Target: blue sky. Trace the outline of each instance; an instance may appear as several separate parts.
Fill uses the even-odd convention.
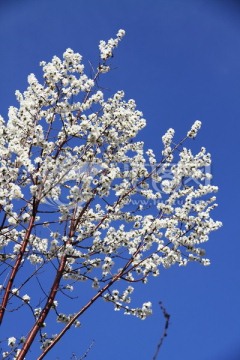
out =
[[[157,151],[161,151],[161,136],[170,126],[176,130],[176,137],[181,139],[196,119],[200,119],[203,125],[197,139],[188,145],[196,150],[204,145],[213,155],[213,183],[219,186],[218,202],[219,206],[213,217],[224,222],[224,227],[213,235],[206,245],[207,253],[212,262],[212,266],[204,268],[195,263],[185,268],[174,268],[162,271],[160,277],[152,279],[139,295],[139,299],[150,299],[153,303],[154,315],[144,322],[112,311],[111,306],[98,303],[82,319],[83,327],[68,334],[64,341],[46,358],[64,360],[70,358],[73,351],[79,356],[83,354],[94,338],[95,342],[88,354],[87,360],[125,359],[152,360],[163,326],[163,320],[157,301],[162,300],[171,316],[169,331],[159,356],[160,360],[236,360],[240,358],[240,264],[239,214],[240,194],[239,190],[240,76],[240,1],[215,0],[67,0],[0,0],[0,80],[0,113],[6,118],[8,106],[16,104],[14,90],[23,90],[27,87],[26,76],[33,71],[40,78],[39,61],[51,59],[54,54],[60,56],[68,46],[82,54],[87,67],[89,61],[96,64],[98,57],[98,42],[113,37],[119,28],[125,29],[127,34],[115,53],[113,64],[115,68],[108,76],[106,82],[110,93],[123,88],[127,98],[134,98],[147,120],[147,126],[139,136],[146,144],[146,148],[150,147]],[[35,359],[34,353],[29,359]]]

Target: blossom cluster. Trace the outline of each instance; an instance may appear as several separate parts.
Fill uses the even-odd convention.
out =
[[[117,34],[117,37],[114,39],[110,39],[106,42],[102,40],[100,42],[99,47],[101,59],[105,61],[111,57],[112,57],[114,48],[116,48],[117,47],[120,40],[124,37],[125,33],[126,32],[122,29],[120,29]]]
[[[173,142],[174,130],[170,128],[162,138],[163,150],[156,155],[152,149],[144,150],[144,142],[134,140],[147,123],[133,99],[126,100],[124,92],[118,91],[107,99],[98,86],[100,76],[110,70],[107,62],[124,35],[124,30],[119,30],[117,37],[99,45],[101,62],[92,78],[86,74],[81,55],[68,48],[61,59],[55,55],[50,62],[41,62],[43,73],[43,83],[39,82],[34,74],[28,76],[28,89],[23,93],[16,92],[19,107],[10,107],[7,122],[0,118],[0,257],[8,273],[13,270],[13,280],[10,287],[3,283],[0,289],[2,299],[11,299],[8,305],[11,311],[19,308],[29,310],[36,322],[41,321],[41,328],[46,326],[45,317],[50,309],[56,320],[57,326],[80,325],[76,314],[81,315],[88,306],[73,315],[68,315],[58,309],[64,296],[69,297],[72,305],[81,287],[90,284],[88,291],[94,299],[103,298],[114,305],[114,309],[144,319],[152,313],[151,302],[146,300],[141,307],[130,307],[134,282],[146,283],[149,276],[158,276],[161,270],[177,264],[181,266],[193,261],[209,266],[210,260],[206,258],[203,245],[209,238],[209,234],[221,226],[221,222],[212,219],[211,212],[216,206],[214,193],[219,189],[210,184],[211,174],[203,170],[211,165],[211,157],[204,147],[196,154],[182,144],[189,138],[195,138],[202,123],[196,121],[181,142]],[[54,342],[55,337],[45,336],[40,332],[40,339],[43,352]],[[44,286],[46,279],[53,278],[52,292],[47,298]],[[118,288],[112,290],[113,285],[117,287],[119,281],[130,284],[122,294]],[[17,342],[15,336],[9,336],[8,345],[14,348]],[[21,265],[21,284],[15,276]],[[35,278],[39,285],[37,297],[35,291]],[[164,174],[170,171],[172,176],[166,180]]]

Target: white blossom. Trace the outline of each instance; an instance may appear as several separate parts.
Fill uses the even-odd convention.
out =
[[[163,150],[144,149],[144,142],[138,140],[140,131],[146,126],[146,121],[133,99],[126,99],[124,91],[120,90],[110,95],[99,90],[99,78],[111,70],[110,61],[114,51],[125,34],[125,30],[119,30],[115,38],[99,42],[100,62],[92,77],[84,68],[82,56],[68,47],[61,58],[54,56],[50,62],[42,61],[43,81],[39,81],[33,73],[28,76],[28,88],[22,93],[16,91],[18,106],[9,108],[7,122],[0,116],[0,204],[1,218],[0,241],[2,272],[5,276],[1,291],[8,299],[4,316],[19,309],[26,310],[32,309],[32,315],[39,328],[42,350],[46,350],[54,341],[57,335],[51,336],[40,330],[49,326],[46,321],[49,311],[58,324],[50,324],[58,332],[60,327],[80,326],[79,316],[97,299],[102,298],[113,306],[114,310],[143,319],[152,314],[152,304],[147,297],[143,304],[133,306],[135,283],[146,284],[150,276],[155,277],[173,265],[186,266],[190,261],[207,266],[211,264],[203,248],[211,233],[223,225],[212,218],[212,212],[216,206],[216,197],[211,194],[218,192],[218,187],[212,184],[211,165],[211,156],[203,146],[196,154],[187,147],[187,142],[196,137],[202,123],[197,119],[185,137],[178,141],[174,139],[175,131],[171,128],[162,136]],[[84,311],[74,314],[65,314],[64,309],[68,299],[74,308],[81,306]],[[15,337],[7,337],[9,347],[14,347],[17,341]],[[84,295],[91,293],[95,295],[84,304]],[[29,340],[28,334],[25,339],[18,337],[19,344]],[[2,351],[3,359],[9,356],[9,351]],[[20,290],[28,293],[22,296]]]
[[[9,337],[8,340],[8,346],[13,347],[14,346],[16,342],[16,338],[14,337]]]
[[[30,297],[29,295],[25,294],[22,298],[23,301],[27,303],[29,303],[31,298]]]
[[[123,37],[125,35],[125,31],[121,29],[122,30],[119,30],[117,34],[117,38],[108,40],[108,42],[101,40],[99,46],[101,59],[105,61],[112,56],[114,48],[117,47],[117,46],[119,42]]]
[[[14,288],[11,290],[12,294],[17,295],[19,295],[19,289],[18,288]]]
[[[197,120],[196,120],[192,126],[190,130],[187,134],[187,136],[191,138],[195,138],[198,132],[201,127],[201,121]]]

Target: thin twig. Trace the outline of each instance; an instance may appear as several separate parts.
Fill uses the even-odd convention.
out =
[[[163,315],[165,319],[165,325],[163,331],[163,332],[158,343],[157,348],[152,360],[157,360],[158,355],[161,347],[166,336],[167,336],[167,332],[169,325],[170,318],[170,314],[168,313],[167,312],[161,301],[160,300],[159,304],[162,311]]]
[[[85,353],[81,356],[82,357],[78,359],[81,360],[82,360],[86,358],[89,352],[94,345],[95,341],[93,339],[92,341]]]

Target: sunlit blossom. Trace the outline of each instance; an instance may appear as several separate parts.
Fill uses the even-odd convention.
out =
[[[50,62],[42,61],[43,81],[39,81],[34,74],[29,74],[27,91],[16,91],[18,106],[9,108],[7,122],[0,117],[0,206],[1,213],[0,244],[4,281],[0,291],[5,294],[2,307],[4,316],[19,309],[30,310],[32,321],[28,330],[17,339],[19,344],[32,341],[28,334],[38,333],[42,352],[54,343],[56,337],[43,332],[42,328],[48,329],[48,312],[57,322],[51,325],[56,332],[71,326],[80,327],[79,318],[96,299],[101,298],[113,305],[114,310],[143,319],[152,314],[152,305],[147,296],[142,304],[133,305],[135,283],[146,284],[150,276],[155,277],[174,265],[185,266],[190,262],[196,262],[205,266],[210,265],[210,260],[206,257],[204,245],[212,231],[218,230],[222,224],[211,217],[211,212],[216,206],[216,197],[211,195],[219,190],[213,184],[210,170],[211,156],[204,147],[194,154],[187,146],[187,142],[196,137],[202,123],[197,119],[181,141],[175,140],[175,131],[171,127],[162,137],[163,146],[156,153],[151,149],[145,149],[143,141],[135,140],[140,137],[139,133],[146,125],[146,121],[133,99],[127,99],[122,89],[111,95],[99,90],[98,78],[111,70],[109,60],[125,34],[125,30],[119,30],[115,38],[99,42],[100,62],[92,77],[82,64],[82,56],[68,47],[61,58],[54,56]],[[76,314],[65,313],[67,299],[72,304],[83,307]],[[90,291],[95,295],[84,305],[81,295]],[[17,341],[12,335],[8,340],[8,346],[14,347]],[[32,322],[38,328],[31,333]],[[8,350],[1,354],[6,359]]]

